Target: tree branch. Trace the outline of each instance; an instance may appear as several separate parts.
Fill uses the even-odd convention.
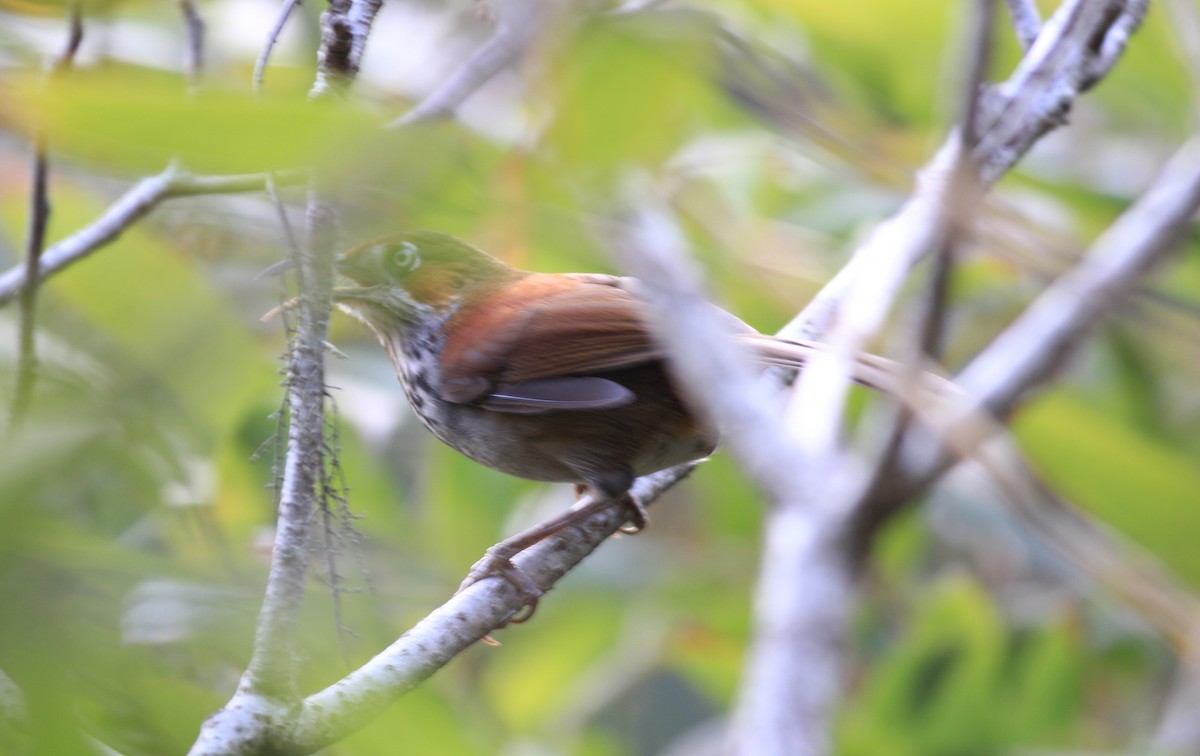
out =
[[[253,74],[253,85],[256,92],[261,91],[264,81],[266,69],[272,52],[287,22],[296,8],[301,5],[301,0],[285,0],[278,17],[269,33],[263,49],[256,62]]]
[[[356,77],[375,16],[382,5],[383,0],[330,0],[327,10],[321,15],[322,43],[318,51],[318,67],[316,79],[310,93],[311,98],[343,93],[353,82]]]
[[[837,499],[817,495],[827,490],[798,441],[795,427],[783,423],[775,400],[717,319],[717,313],[700,295],[699,278],[680,233],[664,204],[645,190],[627,203],[635,209],[627,232],[616,247],[625,266],[642,281],[637,294],[650,305],[654,330],[672,357],[668,364],[694,406],[722,431],[723,442],[762,491],[770,504],[755,610],[755,634],[734,720],[733,751],[744,754],[825,754],[831,749],[831,717],[840,691],[843,630],[853,603],[853,579],[838,536],[849,512],[837,505]]]
[[[185,62],[185,69],[188,81],[190,87],[195,88],[199,86],[205,65],[204,46],[205,24],[195,0],[178,0],[179,7],[183,18],[187,39]]]
[[[205,722],[191,754],[246,754],[295,749],[290,743],[295,714],[302,704],[297,681],[299,660],[296,653],[296,640],[307,583],[311,524],[318,504],[326,507],[326,429],[324,356],[332,307],[333,260],[337,234],[335,205],[315,175],[309,188],[305,243],[293,248],[292,255],[300,292],[298,323],[289,354],[287,389],[289,412],[288,439],[270,574],[256,631],[253,657],[232,699]],[[318,53],[318,72],[310,98],[340,94],[353,82],[380,0],[334,0],[322,15],[322,45]]]
[[[19,426],[30,405],[38,370],[38,361],[36,349],[36,318],[38,285],[22,288],[19,301],[18,362],[15,387],[10,410],[10,428],[14,429]],[[37,281],[45,244],[45,235],[51,211],[48,189],[48,167],[46,137],[43,130],[34,137],[34,153],[31,173],[30,216],[23,271],[27,280]],[[63,51],[51,64],[48,78],[71,66],[83,36],[82,17],[79,2],[71,2],[68,11],[68,36]]]
[[[173,198],[211,194],[240,193],[265,189],[267,174],[253,174],[218,176],[193,176],[173,163],[160,174],[143,179],[108,208],[96,221],[47,249],[41,258],[36,281],[42,282],[118,238],[124,231],[164,201]],[[6,304],[24,288],[28,279],[25,267],[17,266],[0,275],[0,306]],[[294,182],[303,176],[300,172],[274,173],[275,182]]]
[[[1167,164],[1159,177],[1143,194],[1093,245],[1081,263],[1055,281],[1007,328],[959,374],[957,382],[999,416],[1009,413],[1022,395],[1039,384],[1073,353],[1073,349],[1117,303],[1130,294],[1148,270],[1174,248],[1200,205],[1200,134],[1184,145]]]
[[[1018,40],[1025,51],[1029,50],[1035,42],[1041,30],[1041,21],[1039,12],[1033,0],[1006,0],[1010,15]]]
[[[389,128],[398,128],[449,116],[471,95],[498,73],[518,59],[545,26],[554,6],[532,0],[508,0],[495,5],[498,15],[496,29],[492,36],[481,45],[446,79],[407,113],[389,124]]]
[[[1149,189],[1096,241],[1080,263],[1057,280],[959,374],[954,382],[991,414],[1002,418],[1013,411],[1019,401],[1046,379],[1102,321],[1103,317],[1137,289],[1145,273],[1175,247],[1191,218],[1200,208],[1200,135],[1195,136],[1176,153]],[[893,513],[955,464],[940,442],[924,428],[916,425],[907,432],[899,457],[900,465],[869,506]]]

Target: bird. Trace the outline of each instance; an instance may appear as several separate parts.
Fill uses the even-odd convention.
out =
[[[653,334],[647,305],[636,294],[640,282],[633,278],[591,273],[538,273],[517,268],[449,234],[424,230],[403,232],[358,245],[337,259],[337,271],[352,283],[334,287],[336,305],[371,329],[391,359],[403,390],[417,417],[438,439],[480,464],[524,479],[575,484],[578,492],[591,491],[599,505],[622,499],[629,507],[632,532],[646,525],[645,514],[627,493],[636,477],[710,456],[718,444],[720,432],[700,418],[670,374],[666,353]],[[463,585],[489,574],[502,574],[519,589],[532,613],[541,591],[510,562],[516,553],[590,515],[594,508],[576,509],[497,545]],[[761,365],[799,368],[822,345],[764,336],[728,312],[713,305],[733,337],[745,343]],[[896,375],[895,363],[869,356],[856,362],[855,379],[880,388]]]

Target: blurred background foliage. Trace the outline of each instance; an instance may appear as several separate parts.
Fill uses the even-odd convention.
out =
[[[764,331],[779,328],[846,259],[856,241],[906,198],[912,177],[953,121],[962,70],[963,2],[736,0],[668,4],[646,12],[563,18],[514,70],[500,74],[449,120],[394,132],[378,129],[441,81],[491,30],[469,1],[387,3],[376,24],[353,96],[334,103],[308,103],[320,6],[303,7],[284,34],[260,95],[251,90],[251,70],[278,8],[265,0],[201,0],[208,29],[204,75],[190,89],[183,71],[184,29],[174,3],[85,2],[85,36],[74,71],[47,85],[42,64],[65,40],[63,3],[0,0],[0,261],[17,265],[26,236],[31,134],[45,130],[51,158],[51,244],[87,224],[136,179],[177,160],[195,173],[264,171],[318,162],[335,178],[345,245],[408,226],[449,230],[519,265],[550,271],[611,269],[594,223],[629,170],[647,171],[669,189],[722,302]],[[84,753],[101,743],[129,755],[184,752],[204,717],[227,700],[248,657],[271,538],[273,437],[285,340],[278,323],[257,320],[278,301],[277,283],[254,275],[286,253],[282,226],[263,195],[178,198],[42,289],[38,318],[40,377],[25,427],[0,441],[0,668],[23,693],[27,717],[0,731],[0,752]],[[865,578],[837,741],[843,754],[941,754],[1134,749],[1152,737],[1174,665],[1169,648],[1136,616],[1006,517],[984,480],[962,470],[885,531]],[[760,500],[731,463],[719,455],[657,505],[646,533],[610,543],[555,589],[531,623],[497,633],[502,648],[478,645],[331,753],[694,754],[710,749],[739,681],[758,551]],[[568,487],[535,485],[479,467],[440,446],[413,421],[382,353],[357,325],[337,316],[331,339],[347,358],[329,361],[339,456],[354,524],[335,549],[345,585],[338,632],[324,544],[318,544],[303,631],[303,690],[316,691],[362,662],[445,598],[486,546],[570,503]],[[1195,536],[1200,527],[1200,239],[1194,230],[1184,251],[1106,324],[1052,391],[1031,401],[1014,422],[1027,451],[1050,484],[1161,559],[1192,587],[1200,584]],[[1197,125],[1197,82],[1165,5],[1156,4],[1114,73],[999,186],[954,277],[949,368],[973,355],[1137,195],[1173,146]],[[9,404],[16,358],[16,311],[0,309],[0,396]],[[1020,53],[1002,12],[992,78],[1007,76]],[[882,350],[902,354],[914,309],[903,307]],[[301,223],[302,190],[283,188],[295,224]]]

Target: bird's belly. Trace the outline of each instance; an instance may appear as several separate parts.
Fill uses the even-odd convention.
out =
[[[716,435],[699,429],[689,415],[676,408],[668,412],[649,411],[638,403],[619,409],[555,411],[538,414],[503,413],[479,407],[429,399],[418,413],[426,427],[442,441],[477,462],[514,476],[538,481],[588,483],[627,471],[636,477],[710,455],[716,444]]]

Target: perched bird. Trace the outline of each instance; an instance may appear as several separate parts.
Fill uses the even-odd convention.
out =
[[[370,327],[389,354],[413,411],[436,437],[477,462],[518,477],[586,486],[608,500],[625,496],[635,477],[710,455],[717,443],[719,434],[696,417],[668,375],[664,353],[648,327],[646,306],[633,292],[636,280],[601,274],[543,274],[517,269],[448,234],[417,230],[370,242],[349,251],[338,261],[338,270],[356,284],[334,289],[338,306]],[[763,336],[725,311],[732,337],[745,341],[762,364],[798,368],[820,346]],[[507,558],[587,514],[574,511],[493,549],[493,570],[505,573],[533,604],[537,591],[511,565]],[[854,377],[869,386],[886,382],[894,371],[885,360],[860,360]],[[634,506],[630,516],[637,528],[644,524],[644,514]]]

